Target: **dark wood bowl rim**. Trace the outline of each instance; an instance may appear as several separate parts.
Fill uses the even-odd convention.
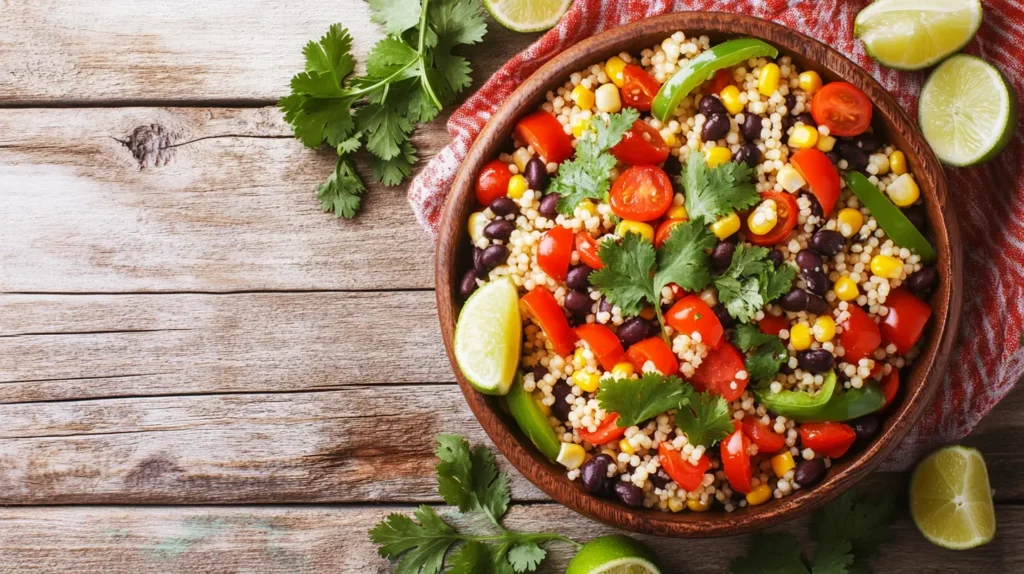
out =
[[[438,313],[447,353],[465,399],[491,439],[512,465],[551,498],[588,517],[633,532],[680,537],[712,537],[750,532],[807,513],[842,493],[873,471],[899,443],[924,412],[944,376],[960,320],[962,281],[961,244],[955,215],[950,205],[944,171],[918,130],[917,125],[887,91],[865,71],[837,51],[799,32],[750,16],[709,12],[680,12],[647,19],[598,34],[567,49],[536,71],[501,105],[475,141],[457,175],[445,203],[436,252],[435,278]],[[453,333],[460,305],[457,299],[459,272],[468,266],[459,262],[468,260],[466,221],[473,199],[474,176],[508,138],[518,117],[536,108],[546,92],[563,83],[569,74],[624,50],[634,53],[643,46],[650,46],[676,31],[710,35],[715,42],[725,37],[752,36],[762,38],[832,80],[841,79],[860,87],[875,103],[876,125],[904,152],[927,200],[931,236],[939,256],[940,286],[932,297],[933,319],[925,345],[901,391],[903,399],[887,416],[881,433],[870,446],[833,465],[823,483],[769,503],[732,512],[670,513],[652,509],[635,509],[584,493],[578,483],[567,480],[563,467],[545,459],[521,432],[496,399],[478,393],[466,382],[453,356]]]

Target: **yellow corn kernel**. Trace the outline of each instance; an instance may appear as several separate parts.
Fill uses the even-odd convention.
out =
[[[808,350],[811,344],[811,332],[807,323],[802,322],[793,326],[790,331],[790,342],[794,349],[798,351]]]
[[[771,465],[774,472],[778,478],[783,478],[785,474],[796,467],[795,461],[792,455],[788,450],[775,456],[770,459]]]
[[[597,214],[597,208],[591,199],[587,199],[582,201],[577,205],[576,209],[579,209],[586,213],[589,217]]]
[[[635,450],[629,442],[628,439],[623,438],[623,439],[619,441],[619,445],[620,451],[631,455],[635,454]]]
[[[891,166],[888,156],[883,153],[879,153],[877,154],[872,154],[869,158],[869,165],[874,165],[878,175],[880,176],[889,173]]]
[[[739,89],[735,85],[730,85],[721,90],[720,97],[724,106],[730,114],[738,114],[744,110],[744,104],[741,102]]]
[[[578,138],[589,129],[590,123],[590,118],[582,115],[575,115],[570,124],[573,136]]]
[[[639,315],[643,318],[647,320],[652,320],[657,316],[653,307],[648,305],[644,307],[641,311]]]
[[[615,113],[621,111],[621,101],[619,89],[613,84],[604,84],[597,89],[595,94],[596,98],[596,107],[600,112]]]
[[[566,443],[562,442],[559,453],[557,456],[556,461],[566,467],[567,469],[572,470],[579,468],[585,460],[586,456],[585,449],[580,445],[572,443]]]
[[[793,128],[788,144],[791,148],[806,149],[815,147],[818,142],[819,137],[819,133],[816,128],[802,124]]]
[[[819,132],[817,143],[815,147],[820,151],[825,152],[832,152],[837,141],[836,138],[829,135],[822,135],[821,136]]]
[[[767,484],[761,484],[746,495],[746,499],[749,505],[754,506],[762,504],[770,500],[772,496],[772,488]]]
[[[731,212],[730,214],[721,218],[710,226],[711,230],[721,241],[739,231],[741,224],[740,218],[735,212]]]
[[[617,378],[627,378],[633,375],[635,371],[634,367],[631,363],[627,362],[622,362],[615,364],[612,370],[613,375]]]
[[[892,153],[889,157],[891,172],[896,175],[900,176],[907,173],[908,170],[906,157],[904,153],[897,150]]]
[[[481,237],[483,236],[483,230],[489,222],[482,212],[473,212],[468,219],[468,232],[471,239],[474,243]]]
[[[551,416],[551,408],[540,400],[534,398],[534,401],[537,405],[541,412],[545,414],[545,416]]]
[[[748,217],[748,227],[751,232],[756,235],[765,235],[771,231],[776,225],[778,221],[777,209],[777,205],[775,201],[771,199],[767,199],[754,209]]]
[[[684,205],[673,205],[668,211],[666,215],[667,219],[671,219],[688,220],[688,213]]]
[[[836,331],[836,325],[834,320],[829,315],[822,315],[816,319],[812,330],[814,337],[818,342],[823,343],[829,342],[834,338]]]
[[[810,94],[817,92],[823,85],[822,79],[818,73],[813,71],[807,71],[799,75],[798,80],[800,89]]]
[[[572,378],[575,385],[585,392],[593,392],[597,390],[600,382],[600,376],[595,373],[590,373],[583,370],[574,371]]]
[[[914,204],[920,198],[920,191],[916,182],[911,174],[904,173],[886,188],[887,194],[894,204],[900,207],[907,207]]]
[[[779,66],[773,63],[769,63],[761,70],[758,81],[758,89],[759,93],[765,96],[772,96],[778,90],[781,72]]]
[[[582,85],[578,85],[573,90],[571,96],[574,102],[583,110],[590,110],[594,107],[595,101],[595,96],[594,92]]]
[[[584,356],[585,351],[583,347],[579,347],[574,351],[574,356],[573,363],[575,364],[586,365],[586,360]]]
[[[679,141],[675,134],[671,133],[662,133],[662,138],[667,146],[670,148],[674,148],[679,145]]]
[[[624,84],[623,70],[626,64],[619,56],[610,57],[605,64],[605,72],[614,85],[621,88]]]
[[[708,149],[706,152],[706,162],[709,168],[712,168],[728,162],[732,159],[732,153],[730,149],[725,147],[716,146]]]
[[[837,214],[838,229],[842,235],[848,238],[858,233],[861,229],[864,223],[864,218],[862,214],[858,209],[852,208],[844,208]]]
[[[683,501],[677,498],[670,498],[667,503],[670,511],[675,512],[680,512],[684,507]]]
[[[514,152],[512,156],[514,163],[518,169],[519,173],[524,173],[526,164],[533,158],[527,148],[528,147],[521,147]]]
[[[633,233],[638,234],[653,243],[654,239],[654,230],[652,226],[646,223],[627,220],[623,220],[616,226],[616,235],[623,238],[628,233]]]
[[[885,255],[875,255],[870,262],[870,267],[873,274],[882,277],[889,279],[899,278],[903,270],[903,265],[901,261],[893,257]]]
[[[782,186],[788,193],[794,193],[806,185],[806,181],[799,173],[796,169],[788,163],[781,168],[776,175],[776,182]]]
[[[518,199],[522,197],[529,186],[528,182],[524,176],[520,174],[516,174],[509,179],[507,196],[512,199]]]
[[[837,298],[842,301],[850,301],[855,299],[860,295],[858,285],[854,280],[847,276],[843,276],[836,281],[833,288]]]
[[[698,499],[687,499],[686,505],[691,511],[696,512],[704,512],[708,510],[710,506],[708,503],[702,502]]]

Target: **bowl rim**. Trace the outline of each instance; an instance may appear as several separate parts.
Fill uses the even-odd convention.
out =
[[[754,531],[810,512],[852,487],[876,469],[923,415],[946,372],[961,317],[962,249],[956,217],[949,200],[944,169],[903,107],[870,74],[835,49],[780,24],[745,15],[696,11],[672,13],[635,22],[586,38],[552,58],[532,74],[498,107],[474,142],[461,165],[444,204],[435,255],[435,277],[438,314],[448,358],[467,403],[497,448],[519,472],[554,500],[592,519],[637,533],[688,538],[724,536]],[[544,458],[516,427],[498,401],[473,389],[458,368],[453,349],[454,327],[460,305],[457,301],[459,254],[468,250],[465,222],[477,170],[496,155],[520,116],[534,109],[552,87],[562,84],[570,73],[635,46],[650,45],[678,30],[721,37],[752,36],[761,38],[795,58],[811,63],[811,68],[831,79],[842,79],[862,89],[874,103],[876,127],[883,121],[888,141],[907,140],[901,146],[926,198],[931,237],[939,257],[940,285],[931,298],[933,319],[924,345],[903,388],[904,398],[886,417],[880,435],[852,457],[834,464],[823,482],[764,505],[742,508],[730,513],[673,513],[644,508],[636,509],[583,492],[578,482],[568,481],[564,468]]]

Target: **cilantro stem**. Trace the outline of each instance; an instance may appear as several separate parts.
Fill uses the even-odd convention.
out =
[[[443,106],[439,98],[435,92],[426,73],[427,71],[425,47],[427,24],[427,17],[429,4],[429,0],[422,0],[418,42],[418,57],[417,61],[420,63],[420,74],[421,82],[424,88],[437,108],[441,109]]]
[[[470,542],[508,542],[513,544],[532,543],[540,543],[550,541],[561,541],[572,545],[578,548],[582,547],[582,544],[562,535],[554,533],[519,533],[506,530],[504,533],[496,535],[457,535],[458,540]]]

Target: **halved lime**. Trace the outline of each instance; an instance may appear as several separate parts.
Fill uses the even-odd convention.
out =
[[[1005,148],[1012,138],[1018,121],[1017,94],[995,67],[974,56],[959,54],[944,62],[932,72],[922,89],[919,107],[919,119],[923,134],[941,161],[954,166],[968,166],[988,161]]]
[[[566,570],[566,574],[660,574],[653,553],[638,541],[623,535],[609,535],[596,538],[584,545],[570,562]]]
[[[555,26],[561,17],[570,7],[572,0],[483,0],[484,5],[498,23],[515,32],[536,32],[546,30]]]
[[[855,19],[854,35],[864,43],[867,54],[886,66],[899,69],[912,70],[928,67],[959,51],[973,38],[982,22],[982,7],[979,0],[878,0],[862,10]]]
[[[516,375],[520,354],[522,327],[517,289],[510,279],[501,279],[485,284],[466,300],[457,322],[454,341],[454,352],[460,368],[472,386],[485,394],[506,395]]]
[[[910,487],[910,508],[913,519],[921,533],[932,543],[951,549],[969,549],[991,541],[995,535],[996,525],[993,503],[986,466],[981,453],[975,449],[958,446],[950,446],[936,451],[919,464],[914,471]]]

